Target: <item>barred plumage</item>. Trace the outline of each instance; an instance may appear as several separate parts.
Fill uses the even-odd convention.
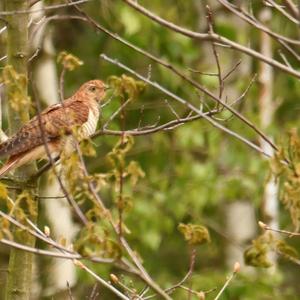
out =
[[[60,104],[56,104],[49,107],[40,114],[40,116],[35,116],[16,133],[11,138],[0,144],[0,156],[10,156],[7,162],[0,170],[0,177],[10,170],[37,159],[44,157],[46,153],[43,145],[46,139],[50,152],[60,152],[63,145],[62,141],[64,136],[70,134],[74,126],[78,126],[82,128],[83,136],[89,136],[95,131],[99,115],[99,103],[105,95],[105,86],[103,82],[99,80],[92,80],[82,85],[74,95]]]

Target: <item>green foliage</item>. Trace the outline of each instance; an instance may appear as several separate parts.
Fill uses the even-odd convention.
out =
[[[298,259],[299,255],[298,251],[292,246],[288,244],[283,240],[275,237],[271,232],[266,232],[261,235],[253,241],[251,246],[245,250],[244,255],[245,264],[256,267],[267,268],[272,267],[273,263],[270,258],[274,253],[279,254],[283,257],[289,260],[293,261],[294,259]]]
[[[65,52],[67,51],[64,51],[60,52],[57,59],[58,63],[61,63],[66,70],[71,71],[83,65],[83,61],[82,61],[77,57],[72,54]]]
[[[297,250],[293,247],[285,242],[286,241],[280,240],[276,240],[275,247],[276,251],[282,255],[284,257],[291,260],[294,258],[297,259],[299,258],[299,254]]]
[[[8,93],[8,98],[10,99],[9,104],[14,111],[18,113],[22,122],[26,122],[28,118],[27,113],[28,109],[29,109],[31,104],[30,99],[27,95],[27,80],[25,75],[17,73],[13,67],[13,66],[8,65],[3,68],[2,75],[2,82],[6,85]]]
[[[144,178],[145,177],[145,173],[144,172],[141,168],[138,162],[136,161],[130,161],[130,162],[127,167],[127,173],[130,177],[130,181],[132,186],[135,186],[140,178]]]
[[[74,243],[77,250],[84,255],[99,256],[116,259],[125,255],[103,212],[95,202],[88,185],[91,182],[118,223],[121,210],[123,234],[141,258],[145,267],[156,281],[165,289],[184,278],[189,266],[189,248],[201,244],[195,263],[194,271],[186,285],[200,291],[223,286],[227,273],[227,246],[236,242],[224,232],[227,221],[224,211],[228,202],[247,201],[252,204],[258,219],[268,218],[262,211],[265,184],[270,175],[269,162],[241,143],[213,128],[202,119],[172,129],[145,136],[133,137],[125,134],[119,137],[103,135],[94,139],[82,141],[80,148],[90,175],[85,177],[78,155],[63,159],[64,169],[70,192],[84,211],[89,221],[89,226],[80,231]],[[95,33],[86,23],[65,21],[51,23],[55,30],[55,46],[59,56],[58,61],[67,70],[76,70],[65,75],[65,87],[67,92],[74,91],[81,83],[94,78],[106,79],[113,89],[112,101],[102,109],[102,124],[126,101],[130,102],[110,124],[109,129],[127,130],[142,127],[151,128],[155,123],[162,124],[176,118],[164,102],[166,96],[123,72],[117,67],[99,59],[99,54],[104,52],[198,106],[213,107],[214,103],[166,69],[100,32]],[[90,1],[82,8],[102,25],[124,37],[134,44],[168,61],[215,93],[219,94],[217,77],[189,71],[191,69],[206,72],[216,72],[217,68],[210,44],[206,41],[197,42],[153,23],[120,1]],[[277,299],[297,299],[300,292],[297,279],[299,269],[291,264],[292,259],[298,259],[299,239],[295,237],[285,241],[267,233],[257,237],[245,252],[245,262],[257,269],[238,276],[222,294],[222,299]],[[290,128],[299,128],[299,80],[275,70],[273,94],[275,113],[272,123],[265,131],[278,145],[281,138],[281,149],[270,166],[280,183],[281,200],[291,216],[295,229],[299,231],[299,137],[296,131],[291,132],[287,143],[283,140]],[[207,30],[205,1],[153,0],[141,3],[169,21],[200,32]],[[224,47],[217,47],[223,76],[241,59],[241,65],[226,79],[223,99],[231,103],[245,90],[252,75],[260,70],[258,61]],[[230,12],[209,0],[213,12],[215,32],[258,51],[261,45],[259,31],[251,29],[246,23],[237,21]],[[260,86],[255,81],[246,97],[233,106],[260,128],[258,98]],[[260,141],[255,133],[225,110],[215,118],[224,125],[259,145]],[[93,265],[93,270],[104,278],[114,271],[122,283],[140,291],[145,285],[135,278],[109,265]],[[285,19],[273,9],[271,27],[277,33],[291,33],[296,39],[298,33],[292,30]],[[80,284],[73,296],[83,300],[94,283],[86,273],[80,271]],[[285,259],[278,259],[278,270],[273,277],[265,269],[271,265],[270,255],[276,254]],[[243,3],[243,10],[250,5],[256,18],[264,5],[258,1]],[[290,228],[290,221],[286,212],[279,207],[280,228]],[[178,105],[167,99],[179,116],[186,116],[189,112],[186,107]],[[8,222],[1,220],[1,235],[9,238],[11,229]],[[0,186],[0,198],[3,190],[2,205],[12,210],[5,188]],[[185,299],[189,297],[185,290],[178,289],[171,295],[175,299]],[[102,299],[115,299],[103,290]],[[287,61],[298,64],[286,51]],[[209,299],[213,299],[218,291],[205,295]],[[278,56],[277,44],[273,42],[274,55]],[[75,137],[81,134],[74,128]],[[290,164],[283,163],[286,157]],[[235,222],[239,226],[239,218]]]
[[[116,96],[119,96],[123,98],[127,98],[131,100],[135,100],[145,89],[146,88],[146,84],[144,82],[136,80],[130,76],[122,75],[121,77],[113,76],[109,76],[108,81],[109,85],[114,88],[114,89]]]
[[[7,200],[8,195],[7,186],[1,182],[0,183],[0,199]]]
[[[200,245],[205,243],[210,242],[210,237],[209,232],[207,228],[201,225],[193,224],[186,224],[180,223],[178,226],[178,230],[182,233],[185,239],[189,244],[193,246]]]
[[[32,190],[24,189],[17,197],[12,209],[11,214],[14,210],[16,215],[18,212],[18,216],[17,219],[22,221],[25,216],[27,217],[30,216],[35,219],[37,216],[37,209],[36,202],[35,204],[36,199]]]
[[[268,255],[269,255],[272,243],[273,237],[271,234],[267,233],[260,236],[256,239],[252,241],[252,246],[245,250],[244,255],[245,264],[256,267],[268,268],[272,266],[272,263]]]
[[[271,166],[274,173],[278,176],[282,176],[283,186],[283,191],[282,200],[285,206],[289,210],[290,216],[297,232],[300,228],[300,138],[297,129],[292,129],[290,132],[286,147],[282,148],[280,152],[276,155],[274,160]],[[288,158],[288,164],[286,158]]]
[[[75,248],[81,255],[89,257],[100,257],[117,259],[122,256],[122,251],[120,247],[119,243],[111,238],[111,234],[107,231],[101,226],[97,224],[93,224],[88,227],[81,230],[79,237],[76,239]]]
[[[92,139],[82,139],[80,143],[80,149],[83,155],[90,157],[95,157],[96,155],[96,151],[92,141],[90,140]]]

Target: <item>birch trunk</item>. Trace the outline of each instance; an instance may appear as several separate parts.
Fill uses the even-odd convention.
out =
[[[43,3],[42,1],[34,5],[33,9],[38,11],[31,15],[34,21],[31,30],[30,40],[32,47],[31,52],[34,53],[38,48],[42,50],[34,66],[34,74],[33,78],[36,86],[39,98],[48,106],[59,102],[59,96],[58,92],[59,88],[55,58],[55,49],[52,40],[52,31],[48,24],[41,27],[38,22],[44,17],[44,12],[42,11]],[[51,236],[58,240],[63,237],[67,243],[71,243],[78,229],[72,218],[72,214],[70,206],[65,198],[55,198],[63,195],[58,182],[55,178],[51,178],[45,173],[44,183],[40,188],[40,195],[46,198],[40,201],[42,205],[45,209],[45,213],[51,229]],[[51,259],[51,276],[49,276],[49,282],[45,283],[48,285],[44,291],[47,296],[53,295],[67,290],[67,281],[70,287],[74,286],[76,282],[76,270],[73,261],[61,259]],[[61,295],[66,299],[66,295]],[[47,197],[55,197],[51,199]]]
[[[28,14],[21,14],[17,15],[13,14],[7,17],[7,64],[12,66],[17,73],[23,75],[27,81],[28,41],[28,31],[27,27],[28,21]],[[25,300],[30,299],[30,292],[32,273],[33,254],[23,251],[15,249],[11,249],[9,262],[6,292],[6,300]],[[13,87],[7,86],[9,133],[12,134],[25,122],[30,119],[28,111],[29,105],[22,106],[22,109],[16,111],[11,104],[13,100]],[[15,241],[19,243],[34,247],[35,243],[35,238],[31,235],[24,231],[16,228],[13,233]],[[24,10],[28,9],[28,0],[5,0],[5,7],[6,11],[11,11]],[[27,216],[36,223],[37,215],[37,202],[35,198],[30,199],[31,209],[25,204],[22,208]],[[34,166],[32,164],[19,169],[14,174],[26,182],[34,170]],[[22,91],[24,99],[27,99],[27,87]],[[17,194],[12,196],[16,198]],[[18,193],[22,193],[21,189]],[[19,102],[19,107],[22,105]]]
[[[259,72],[259,81],[260,85],[259,94],[259,109],[260,127],[265,133],[272,123],[274,113],[276,106],[273,100],[273,68],[265,63],[261,62]],[[264,189],[263,208],[264,222],[273,228],[278,229],[278,190],[279,188],[274,176],[271,174],[267,180]],[[260,36],[261,53],[271,58],[272,56],[272,41],[269,35],[261,31]],[[263,9],[259,17],[262,22],[266,23],[271,20],[271,12],[267,9]],[[260,143],[263,150],[273,156],[274,152],[268,143],[261,139]],[[270,259],[275,266],[276,260],[276,255],[270,255]],[[272,136],[268,137],[272,140]]]

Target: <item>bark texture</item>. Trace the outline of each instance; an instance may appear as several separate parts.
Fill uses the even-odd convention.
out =
[[[25,83],[27,82],[28,41],[28,31],[27,27],[28,21],[28,14],[13,14],[7,17],[7,64],[11,66],[19,75],[24,77]],[[9,263],[5,300],[25,300],[30,299],[31,282],[32,272],[33,254],[23,251],[15,249],[11,249]],[[12,134],[25,122],[30,119],[28,114],[29,105],[22,105],[22,109],[16,110],[11,103],[16,100],[12,98],[14,86],[7,85],[8,111],[9,133]],[[31,220],[35,222],[37,217],[37,200],[31,197],[22,203],[22,208],[24,212]],[[31,246],[35,246],[35,238],[26,232],[15,228],[13,233],[15,242]],[[28,7],[28,0],[5,0],[5,7],[6,11],[26,10]],[[23,181],[27,181],[30,175],[34,170],[34,165],[29,165],[17,171],[15,175]],[[27,89],[26,84],[22,91],[23,99],[27,99]],[[18,194],[14,194],[12,198],[17,199]],[[19,193],[23,193],[20,189]]]
[[[259,81],[260,85],[258,101],[259,101],[259,108],[260,128],[265,132],[272,126],[274,115],[276,108],[276,103],[273,98],[273,86],[274,76],[272,67],[262,62],[261,61],[259,71]],[[273,174],[270,174],[266,181],[264,189],[263,210],[264,222],[274,229],[279,229],[279,187],[278,182]],[[270,36],[263,32],[261,32],[260,37],[261,53],[269,57],[273,57],[272,44],[272,40]],[[259,18],[264,23],[270,22],[272,17],[271,12],[268,8],[261,11]],[[265,141],[261,140],[261,148],[272,156],[274,155],[274,150]],[[272,274],[276,268],[277,255],[273,253],[269,253],[269,258],[273,265],[269,270]],[[273,137],[268,136],[272,141]]]
[[[34,65],[34,80],[37,90],[39,100],[43,101],[48,106],[59,103],[59,95],[58,93],[59,87],[56,64],[56,52],[53,44],[52,29],[50,25],[40,26],[38,22],[44,17],[43,2],[38,2],[31,8],[35,10],[41,9],[30,15],[34,21],[30,28],[30,36],[31,54],[35,53],[38,48],[42,50]],[[66,198],[49,199],[48,197],[57,197],[63,195],[58,182],[55,177],[47,176],[50,174],[44,174],[44,184],[40,185],[40,189],[39,194],[46,198],[40,202],[44,209],[51,231],[51,235],[56,239],[65,238],[67,244],[72,243],[74,237],[78,231],[78,227],[72,218],[72,211]],[[55,299],[64,299],[68,298],[67,291],[67,281],[71,288],[76,284],[77,280],[76,273],[76,268],[71,260],[51,259],[50,274],[47,279],[46,286],[43,291],[44,295],[51,296],[55,295]]]

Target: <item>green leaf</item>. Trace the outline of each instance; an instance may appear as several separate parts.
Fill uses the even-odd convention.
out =
[[[131,161],[128,166],[127,169],[128,175],[130,175],[130,179],[131,183],[133,186],[136,185],[136,184],[140,177],[141,178],[145,177],[145,173],[144,172],[141,168],[138,162],[134,161]]]
[[[263,234],[256,239],[252,241],[252,245],[244,251],[244,258],[245,264],[256,267],[268,268],[272,266],[272,262],[268,259],[268,254],[271,249],[272,245],[272,240],[271,235],[267,234]]]
[[[299,255],[296,249],[293,247],[287,244],[285,241],[281,240],[276,240],[275,247],[278,252],[280,252],[280,254],[287,257],[298,258],[299,256]]]
[[[58,56],[57,61],[63,65],[63,67],[70,71],[72,71],[76,68],[82,65],[83,65],[83,61],[82,61],[77,57],[65,51],[61,51]]]
[[[210,237],[208,229],[204,226],[195,224],[186,224],[180,223],[178,226],[178,230],[183,234],[186,241],[191,245],[198,245],[210,242]]]
[[[126,99],[136,100],[139,95],[145,90],[146,86],[146,84],[142,81],[136,80],[132,77],[123,74],[121,77],[113,76],[109,76],[108,81],[109,85],[114,88],[115,92],[116,95]]]

